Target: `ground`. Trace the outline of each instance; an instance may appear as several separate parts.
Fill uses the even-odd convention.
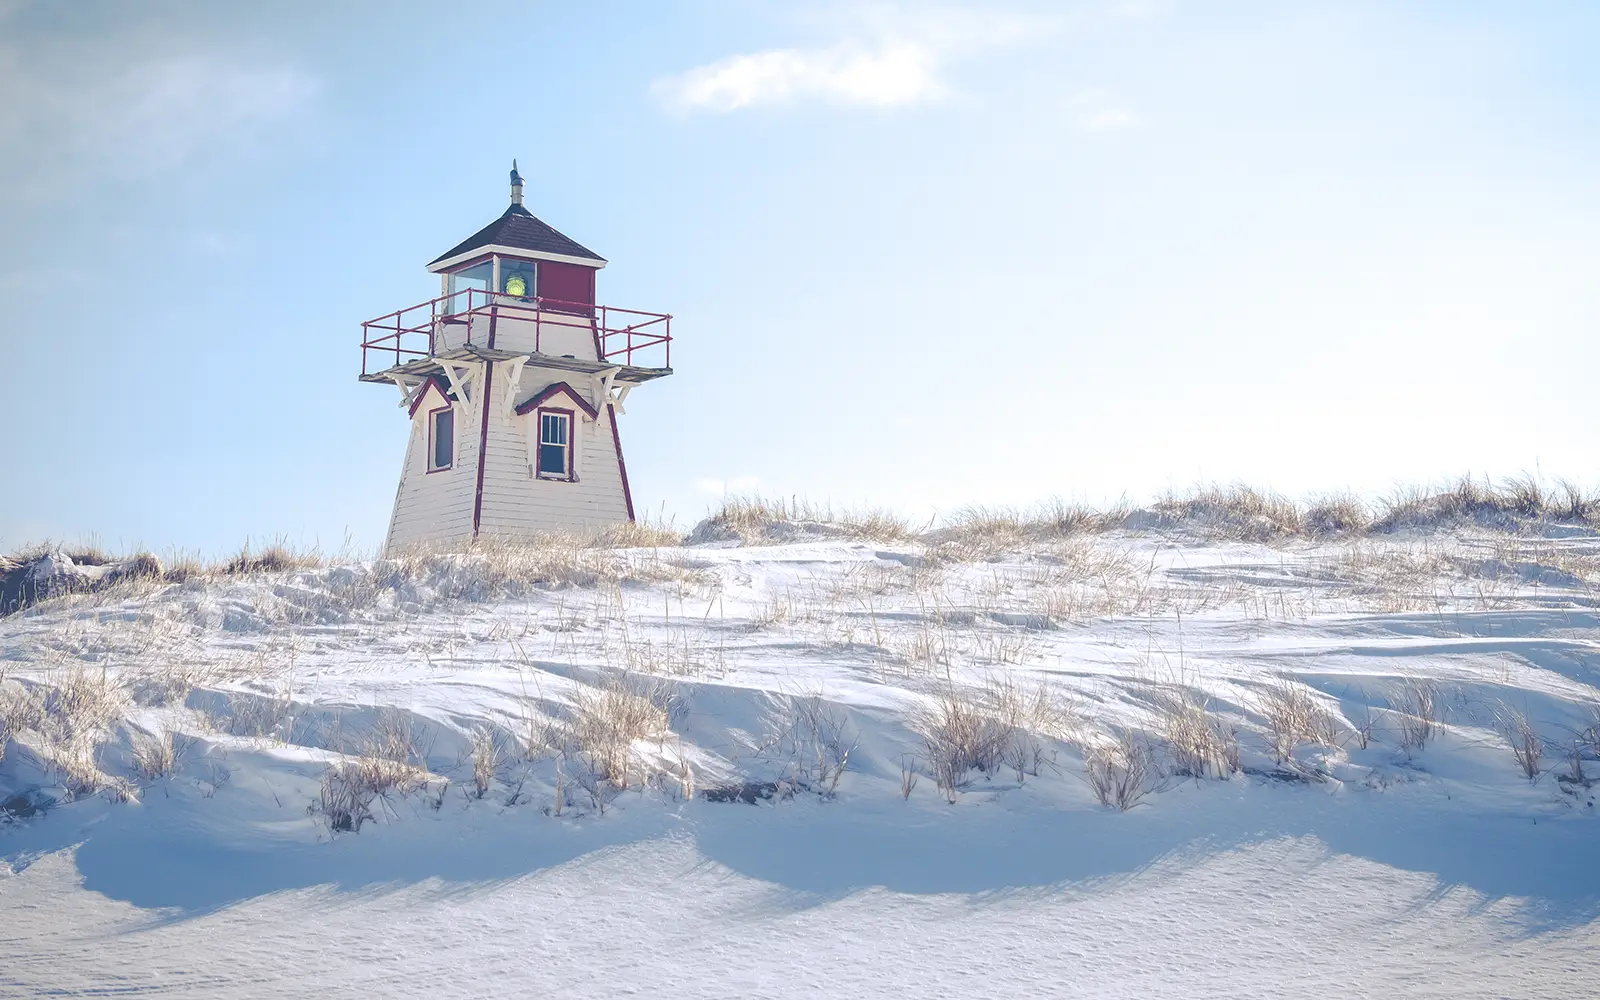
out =
[[[821,528],[780,544],[551,551],[367,561],[129,585],[50,601],[0,621],[0,713],[10,734],[0,766],[0,994],[568,996],[1583,997],[1600,990],[1600,824],[1595,815],[1600,539],[1472,531],[1265,543],[1127,530],[1043,537],[977,533],[880,543]]]

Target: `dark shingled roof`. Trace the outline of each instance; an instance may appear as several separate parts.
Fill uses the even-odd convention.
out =
[[[588,259],[604,263],[604,258],[567,237],[532,215],[523,206],[513,204],[499,218],[431,262],[430,266],[482,247],[493,245]]]

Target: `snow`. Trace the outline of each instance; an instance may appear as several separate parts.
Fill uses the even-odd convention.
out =
[[[0,669],[11,692],[103,667],[133,690],[98,758],[133,798],[101,792],[71,802],[34,735],[14,736],[0,765],[0,800],[24,789],[60,800],[48,812],[0,824],[0,995],[285,995],[679,997],[1588,996],[1600,990],[1600,834],[1592,787],[1568,780],[1563,750],[1600,717],[1600,649],[1594,611],[1600,541],[1466,534],[1275,546],[1118,534],[1028,546],[981,562],[939,562],[920,547],[834,539],[782,545],[604,553],[625,579],[564,586],[487,585],[473,601],[469,563],[394,580],[393,566],[365,564],[64,598],[0,621]],[[489,726],[514,743],[533,721],[566,718],[587,692],[623,671],[653,677],[670,700],[670,729],[634,747],[652,780],[599,803],[567,781],[557,809],[555,760],[509,754],[483,799],[471,793],[471,732]],[[1047,761],[1037,775],[974,774],[952,803],[935,787],[914,718],[951,687],[982,700],[1000,678],[1046,687],[1077,710],[1082,733],[1041,733]],[[1161,745],[1163,698],[1186,688],[1238,731],[1243,771],[1223,780],[1166,775],[1127,813],[1097,805],[1084,776],[1084,746],[1126,727]],[[403,723],[425,752],[429,788],[385,797],[360,832],[335,832],[314,805],[328,767],[381,727]],[[833,797],[802,789],[750,805],[683,794],[683,762],[698,789],[794,780],[797,758],[780,734],[799,702],[823,706],[859,741]],[[1340,725],[1334,745],[1303,745],[1282,765],[1269,753],[1261,699],[1285,680],[1304,685]],[[1401,750],[1395,713],[1408,685],[1431,685],[1440,700],[1438,736],[1421,749]],[[194,740],[170,778],[137,779],[130,758],[137,732],[165,729]],[[1537,782],[1518,771],[1501,725],[1509,708],[1527,715],[1546,743]],[[900,785],[908,761],[922,773],[907,799]],[[1375,739],[1362,749],[1354,729],[1372,719]]]

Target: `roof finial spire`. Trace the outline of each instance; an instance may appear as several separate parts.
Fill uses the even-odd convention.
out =
[[[513,206],[521,206],[523,202],[523,179],[518,172],[515,158],[510,173],[510,201]]]

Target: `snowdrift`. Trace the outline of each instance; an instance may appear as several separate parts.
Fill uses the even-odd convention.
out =
[[[964,532],[878,542],[846,530],[793,530],[782,544],[742,545],[737,523],[705,530],[694,547],[600,549],[564,544],[126,583],[50,598],[0,625],[0,940],[7,958],[0,991],[138,989],[168,995],[280,995],[335,990],[392,995],[787,996],[848,990],[867,996],[1299,996],[1313,976],[1320,995],[1585,996],[1600,984],[1600,875],[1596,869],[1600,539],[1457,531],[1223,541],[1110,527],[1037,533],[969,525]]]

